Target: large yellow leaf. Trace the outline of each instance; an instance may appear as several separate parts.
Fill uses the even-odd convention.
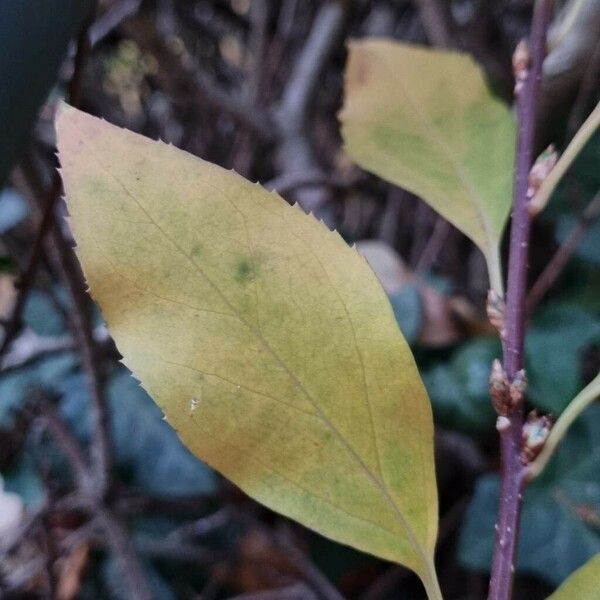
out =
[[[437,532],[437,496],[434,469],[431,408],[410,350],[398,329],[391,308],[374,274],[360,255],[312,217],[235,174],[169,146],[120,129],[74,109],[64,108],[57,122],[59,153],[76,248],[89,284],[127,366],[154,398],[189,449],[262,503],[338,541],[407,566],[419,574],[432,598],[440,598],[432,560]]]
[[[580,568],[571,575],[566,580],[547,600],[600,600],[600,554],[597,554]]]
[[[503,288],[499,260],[499,243],[510,207],[515,139],[515,126],[509,110],[490,94],[480,69],[469,56],[454,52],[435,50],[380,39],[369,39],[350,44],[345,87],[345,105],[340,115],[343,136],[348,154],[362,167],[418,195],[480,247],[486,258],[492,286],[498,293]]]

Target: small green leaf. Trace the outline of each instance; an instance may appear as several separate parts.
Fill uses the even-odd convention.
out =
[[[346,74],[345,103],[341,116],[342,132],[348,153],[362,167],[418,195],[480,247],[486,257],[492,287],[500,292],[502,287],[499,245],[510,207],[515,139],[515,125],[509,109],[491,95],[480,69],[469,56],[453,52],[435,50],[379,39],[352,42]]]
[[[57,121],[59,152],[77,250],[89,284],[128,367],[142,382],[190,450],[262,503],[338,541],[403,564],[418,572],[431,598],[441,598],[432,562],[437,529],[437,495],[434,470],[432,410],[409,348],[398,329],[391,307],[376,277],[360,255],[313,218],[239,176],[176,149],[120,129],[68,107]]]
[[[597,600],[600,596],[600,552],[571,575],[547,600]]]

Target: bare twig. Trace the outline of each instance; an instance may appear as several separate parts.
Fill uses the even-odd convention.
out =
[[[353,183],[335,175],[328,175],[319,169],[316,169],[304,172],[287,172],[264,183],[263,186],[268,190],[272,190],[282,195],[286,195],[300,188],[308,186],[322,186],[334,188],[344,188],[348,187]]]
[[[167,539],[156,539],[148,537],[135,539],[135,548],[138,553],[142,555],[154,558],[159,558],[201,566],[211,565],[224,558],[224,556],[210,549],[202,547],[196,544],[184,543],[180,541],[174,542]]]
[[[186,516],[194,517],[207,510],[206,497],[157,497],[140,494],[125,494],[121,493],[115,502],[114,507],[119,514],[126,515],[138,515],[141,513],[147,515],[167,515],[176,513],[180,516],[188,515]]]
[[[113,31],[119,27],[123,21],[137,12],[141,4],[141,0],[124,0],[111,3],[110,7],[100,16],[95,21],[90,28],[89,35],[92,48],[105,38]]]
[[[4,337],[0,346],[0,359],[6,354],[21,327],[23,313],[28,296],[34,282],[37,271],[43,256],[44,242],[54,217],[54,208],[60,193],[60,182],[58,174],[54,179],[47,197],[44,201],[43,215],[34,241],[32,251],[26,265],[17,282],[18,293],[11,314],[6,320],[4,331]]]
[[[104,393],[103,361],[99,360],[100,356],[92,328],[90,300],[86,292],[84,282],[72,252],[64,238],[60,227],[53,215],[49,222],[50,239],[44,239],[45,256],[51,259],[56,270],[72,298],[75,309],[70,315],[73,336],[81,355],[83,369],[87,377],[90,391],[92,420],[93,425],[90,452],[95,475],[93,479],[98,497],[104,496],[108,490],[109,475],[111,466],[110,455],[110,444],[108,432]],[[32,189],[37,189],[34,180],[41,180],[39,174],[30,169],[23,172],[31,184]],[[35,194],[33,198],[39,202],[39,197]]]
[[[451,22],[447,7],[444,3],[437,0],[414,0],[419,10],[420,16],[430,42],[434,45],[440,47],[450,47],[452,41]]]
[[[104,381],[105,377],[103,365],[93,334],[91,310],[91,304],[85,288],[83,279],[75,262],[71,249],[67,246],[57,222],[53,221],[51,230],[52,242],[47,244],[48,255],[53,256],[60,277],[71,296],[74,306],[72,313],[73,334],[80,352],[83,370],[86,375],[90,392],[92,424],[92,439],[90,445],[90,455],[96,492],[99,499],[104,497],[108,491],[110,481],[111,457]]]
[[[597,90],[600,83],[600,38],[595,47],[590,61],[588,67],[582,77],[576,99],[568,119],[567,127],[570,140],[576,135],[577,131],[585,119],[586,111]]]
[[[319,594],[325,600],[344,600],[344,598],[330,582],[314,565],[297,546],[293,541],[290,533],[288,529],[283,529],[275,533],[275,540],[285,553],[286,556],[295,567],[302,573],[306,580]]]
[[[10,554],[22,541],[26,537],[36,528],[40,525],[48,509],[47,502],[44,500],[41,506],[34,510],[26,513],[24,520],[20,523],[19,527],[8,535],[4,535],[0,542],[0,556],[4,556]]]
[[[97,5],[97,0],[92,0],[89,11],[82,25],[77,38],[77,49],[74,61],[74,66],[72,75],[68,85],[68,91],[67,96],[70,104],[74,106],[80,106],[83,83],[83,77],[85,66],[88,60],[91,49],[91,44],[89,32],[95,17]]]
[[[43,256],[43,247],[46,236],[54,219],[54,211],[62,188],[59,175],[55,173],[46,199],[43,203],[42,216],[30,257],[18,281],[17,286],[19,290],[12,312],[6,323],[3,340],[0,346],[0,358],[6,353],[20,328],[23,312],[28,295],[33,285],[37,271]],[[88,33],[95,11],[95,2],[92,6],[79,32],[72,76],[68,86],[68,95],[69,103],[76,107],[80,104],[83,72],[90,50],[90,45]]]
[[[346,16],[345,3],[337,0],[325,3],[319,8],[307,40],[295,63],[291,76],[286,86],[280,103],[275,112],[275,119],[279,130],[280,140],[278,154],[282,172],[288,174],[312,172],[320,172],[320,168],[315,158],[307,131],[307,123],[310,106],[319,88],[319,78],[325,65],[338,45]],[[295,198],[306,211],[317,212],[327,199],[327,192],[322,186],[304,187],[295,194]]]
[[[546,50],[546,35],[553,10],[553,0],[538,0],[535,7],[530,44],[530,60],[517,101],[518,135],[514,195],[509,257],[507,294],[506,301],[506,333],[504,343],[504,371],[509,384],[513,384],[523,367],[523,353],[526,315],[525,301],[531,219],[528,212],[528,180],[534,157],[535,127],[542,68]],[[523,416],[522,397],[518,399],[499,418],[498,426],[500,437],[502,467],[499,514],[496,529],[496,540],[488,600],[510,600],[514,576],[514,563],[518,537],[524,480],[524,467],[521,461]]]
[[[108,489],[111,463],[104,385],[103,361],[99,360],[92,327],[90,300],[86,293],[82,277],[69,247],[55,218],[54,210],[61,190],[59,174],[54,173],[48,200],[44,203],[39,193],[34,193],[43,214],[32,256],[24,273],[26,285],[22,285],[22,297],[26,296],[32,285],[34,274],[43,256],[52,258],[59,274],[72,298],[74,306],[71,316],[74,336],[81,354],[83,369],[87,376],[90,390],[93,428],[90,449],[91,465],[88,465],[85,454],[77,441],[57,414],[51,403],[41,401],[43,410],[40,419],[51,434],[68,460],[74,475],[77,488],[77,503],[101,525],[111,549],[121,569],[124,580],[128,582],[131,598],[138,600],[149,600],[152,596],[149,584],[138,559],[131,545],[125,525],[104,505]],[[95,7],[93,2],[93,8],[79,35],[73,73],[69,86],[68,100],[71,104],[78,105],[81,96],[82,76],[84,64],[90,48],[89,31]],[[34,192],[38,190],[43,179],[36,173],[23,172],[35,181],[29,181]],[[13,317],[17,330],[24,299],[17,304]],[[2,347],[6,349],[11,342],[6,337]]]
[[[550,288],[554,285],[583,238],[592,225],[600,215],[600,193],[598,193],[585,208],[578,222],[572,229],[567,237],[550,260],[532,287],[528,294],[526,302],[526,310],[529,315],[544,297]]]
[[[77,345],[72,336],[67,334],[59,336],[40,336],[28,328],[14,341],[11,351],[0,360],[0,369],[4,375],[10,371],[21,368],[45,356],[66,352],[76,349]],[[96,343],[102,345],[102,349],[108,351],[112,343],[105,326],[99,326],[94,331],[94,339]]]
[[[259,107],[249,103],[243,94],[226,90],[215,83],[212,78],[199,69],[187,51],[177,53],[158,32],[151,19],[140,15],[136,19],[131,19],[123,24],[123,29],[140,47],[154,56],[158,62],[159,68],[156,74],[157,81],[174,100],[188,102],[191,98],[192,104],[200,106],[208,104],[228,114],[235,120],[265,140],[271,140],[275,130],[268,114]]]
[[[317,596],[305,585],[301,583],[297,583],[277,590],[272,590],[261,592],[244,594],[229,598],[229,600],[317,600]]]
[[[77,485],[85,495],[89,492],[90,480],[85,454],[77,441],[57,414],[56,409],[52,402],[51,402],[42,397],[36,399],[36,406],[40,411],[39,420],[49,432],[62,452],[69,461]]]
[[[249,54],[250,58],[249,73],[246,84],[246,96],[249,103],[254,104],[257,102],[263,77],[264,56],[265,52],[267,32],[267,26],[269,14],[269,3],[265,0],[254,0],[251,5],[250,12],[251,28],[249,44]]]
[[[344,598],[324,575],[319,570],[296,544],[293,539],[291,531],[285,524],[281,524],[278,530],[274,532],[251,515],[246,512],[236,511],[232,511],[232,515],[241,522],[249,525],[261,531],[281,549],[291,565],[303,576],[305,581],[325,600],[344,600]]]
[[[95,473],[88,468],[85,455],[77,440],[58,416],[52,403],[39,399],[38,404],[42,411],[40,418],[67,459],[75,477],[77,489],[75,504],[90,514],[92,518],[102,529],[106,537],[107,544],[112,551],[121,570],[123,579],[128,583],[131,598],[135,600],[151,600],[152,594],[150,587],[139,560],[132,546],[125,526],[116,515],[103,504],[104,500],[97,497],[95,481]]]
[[[434,264],[447,238],[451,228],[451,224],[439,215],[435,222],[434,229],[414,269],[418,272],[425,272],[430,270]]]
[[[124,523],[102,505],[98,505],[94,511],[94,517],[105,533],[108,547],[110,548],[116,559],[122,579],[128,583],[129,597],[133,600],[151,600],[154,596],[148,580],[133,546]]]

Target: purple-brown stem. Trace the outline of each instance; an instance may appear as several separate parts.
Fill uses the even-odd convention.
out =
[[[506,303],[506,322],[504,352],[504,369],[510,383],[523,367],[523,355],[526,312],[525,306],[530,230],[531,223],[527,208],[528,176],[534,161],[535,129],[539,92],[546,47],[546,35],[553,10],[553,0],[538,0],[535,6],[530,43],[530,62],[528,75],[517,97],[518,138],[517,142],[513,208],[510,243]],[[500,439],[502,468],[499,512],[488,600],[507,600],[511,599],[514,574],[514,566],[520,519],[524,481],[521,457],[522,445],[523,407],[520,403],[507,416],[500,428]]]

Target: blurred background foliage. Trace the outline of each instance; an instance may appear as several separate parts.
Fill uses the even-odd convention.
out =
[[[0,197],[0,320],[7,331],[19,293],[19,276],[28,266],[51,194],[54,165],[54,106],[76,82],[82,108],[125,127],[171,143],[260,182],[315,213],[361,249],[381,279],[428,388],[435,414],[441,527],[437,564],[446,598],[484,598],[498,496],[498,448],[487,384],[491,361],[500,355],[499,343],[485,317],[486,269],[480,251],[415,197],[354,167],[342,150],[336,113],[340,109],[346,40],[375,34],[471,52],[484,68],[496,93],[509,103],[512,95],[511,52],[527,31],[532,7],[531,0],[306,1],[288,0],[105,0],[97,3],[66,0],[0,2]],[[0,387],[0,596],[10,598],[145,598],[128,587],[123,567],[136,560],[153,598],[166,598],[423,598],[418,582],[410,573],[322,539],[255,504],[187,452],[146,393],[118,362],[119,356],[96,308],[90,316],[96,360],[102,362],[113,467],[105,506],[126,536],[122,554],[95,514],[77,504],[77,486],[55,426],[58,422],[84,449],[92,444],[94,421],[90,415],[90,384],[72,323],[79,306],[56,265],[56,249],[51,242],[44,247],[10,345],[2,349]],[[534,226],[530,273],[532,285],[575,228],[582,231],[581,242],[530,318],[526,352],[530,406],[555,416],[598,371],[600,362],[600,222],[581,218],[600,190],[600,135],[593,136]],[[592,405],[577,422],[546,472],[526,493],[518,566],[517,598],[542,598],[600,548],[600,410]],[[543,108],[539,126],[539,151],[551,141],[563,149],[600,97],[600,2],[596,0],[562,2],[563,10],[581,9],[568,28],[557,19],[545,71]],[[58,235],[67,249],[72,241],[56,204]],[[83,43],[90,40],[83,70],[76,67]]]

